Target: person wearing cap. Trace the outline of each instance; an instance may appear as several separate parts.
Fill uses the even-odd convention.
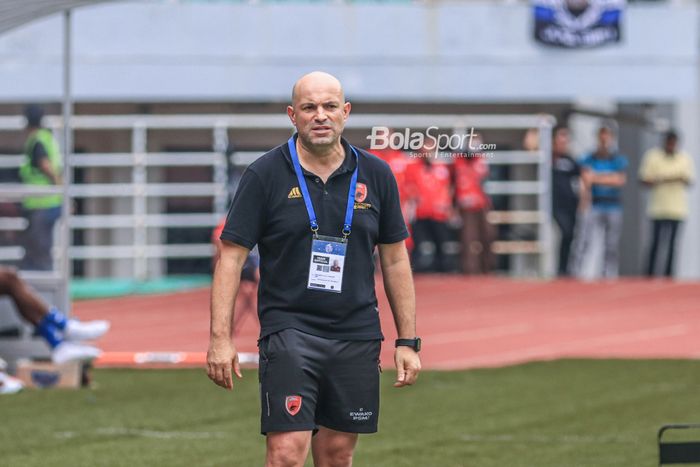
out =
[[[25,108],[26,126],[28,135],[24,148],[24,161],[19,171],[21,180],[24,185],[35,187],[56,186],[61,184],[62,159],[58,145],[50,131],[42,127],[43,109],[36,105],[30,105]],[[59,193],[49,195],[32,195],[24,198],[22,206],[29,223],[24,236],[24,243],[25,255],[20,264],[21,268],[27,270],[53,270],[53,261],[51,251],[53,244],[53,231],[55,223],[61,216],[62,197]]]
[[[603,125],[597,131],[598,143],[596,150],[584,156],[580,162],[583,201],[581,203],[582,217],[576,243],[573,269],[579,277],[583,277],[583,265],[586,257],[590,252],[594,237],[600,232],[603,237],[602,277],[606,279],[616,279],[619,274],[619,246],[623,225],[623,189],[627,181],[626,173],[628,165],[627,157],[619,152],[615,145],[615,135],[611,126]]]
[[[222,245],[212,284],[210,345],[207,356],[209,378],[227,390],[233,387],[232,373],[241,378],[236,347],[230,338],[231,315],[242,268],[249,250],[258,245],[260,256],[260,286],[258,310],[261,328],[259,343],[259,372],[261,407],[261,432],[266,435],[267,453],[265,466],[303,466],[310,449],[316,466],[350,466],[359,433],[376,433],[379,413],[379,356],[382,337],[374,279],[373,251],[378,250],[385,287],[398,333],[394,358],[398,371],[396,388],[414,384],[420,369],[420,340],[416,337],[414,289],[405,239],[409,236],[403,219],[397,185],[387,163],[349,144],[341,135],[351,108],[336,77],[316,71],[301,77],[294,86],[287,113],[298,133],[251,164],[243,175],[221,235]]]

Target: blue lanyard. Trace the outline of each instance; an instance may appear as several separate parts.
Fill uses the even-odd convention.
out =
[[[294,134],[288,141],[288,146],[295,171],[309,218],[311,231],[316,235],[319,227],[305,178],[303,174],[296,149]],[[347,201],[345,220],[342,231],[343,236],[346,238],[350,235],[354,210],[354,205],[357,181],[359,165],[359,155],[354,147],[350,146],[353,153],[356,159],[356,166],[351,179]]]

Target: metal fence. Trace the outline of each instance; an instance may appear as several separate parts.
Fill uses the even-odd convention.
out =
[[[67,188],[67,202],[76,199],[130,200],[130,207],[119,212],[73,215],[67,218],[67,242],[55,249],[58,260],[67,253],[70,259],[89,260],[99,258],[107,260],[128,259],[132,260],[132,276],[138,279],[149,278],[149,261],[156,259],[187,257],[209,257],[213,251],[210,243],[167,244],[161,239],[149,237],[149,229],[214,227],[225,212],[228,193],[226,188],[227,170],[226,152],[230,130],[292,130],[286,115],[255,114],[234,115],[149,115],[75,116],[71,121],[74,132],[107,131],[130,132],[130,151],[119,153],[86,153],[69,155],[65,162],[71,171],[78,169],[119,169],[129,171],[129,180],[116,183],[74,183]],[[504,166],[532,166],[536,168],[536,178],[527,180],[489,181],[485,190],[491,195],[514,196],[533,196],[537,207],[533,209],[492,211],[488,219],[495,224],[527,224],[535,226],[536,238],[526,240],[500,239],[493,244],[494,253],[505,255],[537,255],[539,274],[548,278],[553,272],[550,197],[550,146],[553,117],[538,115],[443,115],[353,114],[345,128],[349,130],[366,130],[379,125],[394,128],[426,128],[430,126],[456,130],[472,127],[481,130],[516,130],[539,129],[539,151],[494,151],[496,156],[489,159],[489,164]],[[205,130],[211,133],[211,152],[148,152],[148,137],[151,130]],[[171,197],[210,197],[212,201],[209,212],[182,214],[148,211],[149,200]],[[212,168],[209,182],[163,183],[149,181],[148,172],[160,167],[186,167],[203,166]],[[73,231],[130,230],[129,244],[99,244],[67,245]],[[0,117],[0,131],[20,131],[24,123],[22,117]],[[3,184],[0,188],[0,200],[21,196],[27,188]],[[3,218],[0,222],[0,229],[22,229],[25,225],[22,218]],[[22,252],[17,247],[0,248],[0,260],[18,259]],[[257,158],[261,152],[238,152],[233,162],[244,165]],[[0,155],[0,167],[18,167],[23,156]],[[47,117],[44,123],[60,137],[62,121],[57,117]]]

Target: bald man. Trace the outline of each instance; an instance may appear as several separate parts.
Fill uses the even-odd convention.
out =
[[[350,466],[359,433],[376,433],[379,410],[379,358],[382,336],[375,292],[373,251],[378,248],[384,282],[399,337],[395,344],[396,388],[414,384],[420,369],[420,339],[416,338],[414,290],[408,256],[404,242],[408,235],[402,215],[396,182],[387,163],[351,145],[341,136],[351,109],[338,79],[326,73],[313,72],[296,81],[287,113],[297,132],[287,141],[251,164],[243,175],[221,235],[222,245],[213,280],[211,303],[211,331],[208,355],[208,375],[216,384],[230,390],[233,386],[233,374],[242,377],[230,329],[241,269],[250,250],[258,244],[260,256],[260,286],[258,308],[261,330],[259,342],[260,367],[261,431],[267,438],[266,466],[303,466],[311,448],[315,466]]]

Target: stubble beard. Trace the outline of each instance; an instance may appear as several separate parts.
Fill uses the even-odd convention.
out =
[[[310,149],[316,151],[323,151],[333,146],[338,143],[342,134],[342,129],[339,131],[332,131],[328,136],[313,136],[312,132],[310,132],[305,135],[300,134],[303,144]]]

